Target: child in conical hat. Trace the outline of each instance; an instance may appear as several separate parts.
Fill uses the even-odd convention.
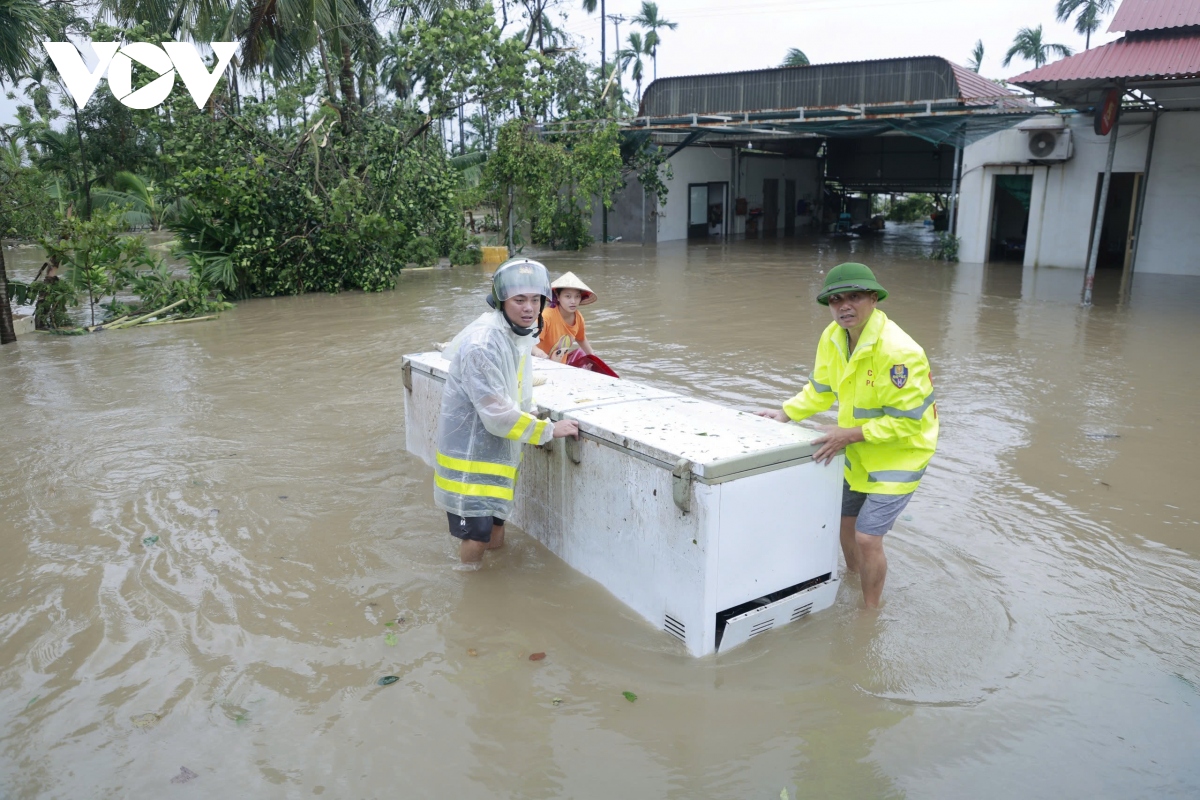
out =
[[[597,298],[595,293],[572,272],[567,272],[551,284],[553,299],[543,313],[544,326],[538,344],[533,351],[534,355],[565,363],[573,351],[579,350],[593,357],[595,353],[586,338],[584,318],[578,308],[595,302]]]

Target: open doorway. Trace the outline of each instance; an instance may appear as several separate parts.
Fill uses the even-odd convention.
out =
[[[1032,175],[996,175],[994,183],[990,232],[989,261],[1023,263],[1028,229],[1032,181]]]
[[[727,182],[711,182],[698,184],[688,184],[689,205],[688,218],[688,238],[703,238],[711,236],[725,236],[726,230]]]
[[[1131,257],[1134,225],[1136,221],[1133,211],[1142,173],[1112,173],[1097,258],[1097,269],[1109,269],[1120,270],[1126,267]],[[1090,249],[1094,240],[1096,219],[1104,173],[1099,173],[1094,197],[1092,222],[1089,234],[1089,264],[1091,256]]]

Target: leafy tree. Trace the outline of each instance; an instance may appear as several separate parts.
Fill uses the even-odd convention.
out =
[[[984,46],[981,39],[979,39],[972,50],[970,61],[968,63],[968,67],[978,74],[980,72],[984,55]]]
[[[649,0],[643,0],[640,13],[632,18],[632,23],[641,26],[647,30],[646,39],[646,45],[653,62],[653,79],[657,80],[657,52],[661,39],[660,30],[676,30],[679,24],[659,16],[659,11],[656,3]]]
[[[804,52],[797,48],[789,48],[784,60],[780,66],[783,67],[809,66],[811,62]]]
[[[610,123],[599,123],[567,137],[541,137],[525,120],[508,121],[499,131],[497,152],[485,165],[483,182],[497,207],[503,207],[517,219],[529,226],[532,241],[556,249],[581,249],[592,241],[588,231],[591,211],[596,200],[608,206],[615,188],[621,185],[622,166],[617,125]]]
[[[1113,9],[1116,0],[1057,0],[1056,9],[1056,19],[1060,22],[1065,22],[1075,15],[1075,31],[1085,35],[1085,49],[1090,49],[1090,35],[1098,30],[1102,23],[1101,16],[1110,13]]]
[[[1053,54],[1064,58],[1073,54],[1072,48],[1062,44],[1044,42],[1043,26],[1039,25],[1035,28],[1021,28],[1014,38],[1012,45],[1006,53],[1002,63],[1006,68],[1016,56],[1034,63],[1036,69],[1045,65]]]
[[[36,0],[0,0],[0,85],[6,80],[13,83],[17,82],[24,71],[32,66],[32,57],[45,21],[42,9]],[[7,231],[4,225],[0,224],[0,346],[16,340],[8,294],[8,283],[3,254],[3,238]],[[3,217],[6,209],[0,208],[0,223],[4,222]]]

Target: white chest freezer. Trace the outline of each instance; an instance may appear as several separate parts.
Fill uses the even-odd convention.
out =
[[[527,447],[520,470],[512,521],[577,570],[594,579],[656,627],[679,639],[695,657],[723,650],[833,604],[837,589],[842,457],[827,466],[812,462],[814,432],[674,393],[538,359],[534,374],[548,379],[534,390],[535,414],[553,419],[575,419],[582,438],[555,440],[543,447]],[[406,446],[409,451],[433,465],[442,392],[449,364],[439,352],[404,356]]]

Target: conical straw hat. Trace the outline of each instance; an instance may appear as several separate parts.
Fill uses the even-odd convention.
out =
[[[568,272],[563,275],[554,281],[551,285],[552,290],[557,290],[570,288],[580,290],[583,294],[580,306],[587,305],[595,302],[597,298],[596,294],[572,272]]]

